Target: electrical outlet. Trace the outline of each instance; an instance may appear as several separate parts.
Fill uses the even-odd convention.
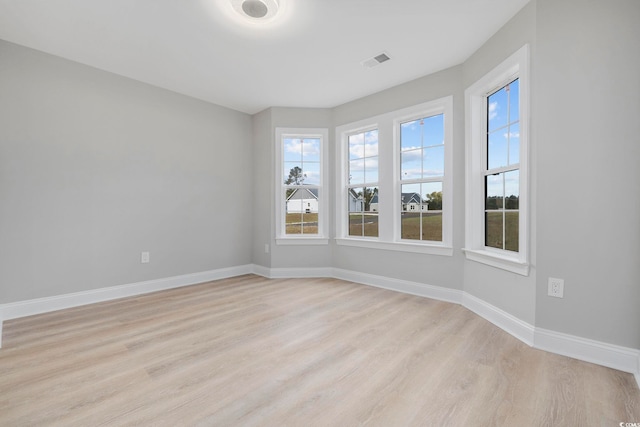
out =
[[[150,261],[150,253],[148,252],[141,252],[141,263],[149,263]]]
[[[264,247],[264,251],[267,255],[270,251],[270,247],[268,243],[267,244],[266,243]]]
[[[548,280],[548,295],[554,297],[563,298],[564,286],[564,279],[552,278],[550,277]]]

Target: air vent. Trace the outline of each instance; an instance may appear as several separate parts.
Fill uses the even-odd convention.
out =
[[[377,55],[372,58],[365,60],[361,62],[364,67],[368,68],[372,68],[377,66],[391,59],[386,53],[382,53],[378,55]]]

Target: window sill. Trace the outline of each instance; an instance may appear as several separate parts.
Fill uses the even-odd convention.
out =
[[[329,240],[328,238],[322,237],[281,237],[275,239],[276,245],[327,245]]]
[[[407,252],[420,253],[444,256],[453,256],[453,248],[440,245],[415,244],[402,242],[383,242],[371,240],[348,238],[339,238],[335,240],[338,245],[357,247]]]
[[[529,275],[530,264],[519,260],[513,257],[510,257],[484,250],[462,249],[467,259],[501,269],[525,276]]]

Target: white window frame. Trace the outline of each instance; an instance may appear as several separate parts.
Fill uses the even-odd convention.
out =
[[[349,184],[348,179],[350,171],[349,168],[349,161],[350,157],[349,152],[349,137],[352,136],[376,130],[378,131],[378,148],[380,145],[380,141],[379,130],[376,125],[367,127],[354,129],[344,134],[345,139],[346,137],[346,163],[345,161],[346,170],[345,179],[347,179],[347,183],[342,183],[346,187],[355,188],[378,187],[378,192],[379,190],[380,177],[378,169],[378,181],[364,182],[360,184]],[[380,231],[378,228],[378,236],[353,236],[349,235],[349,222],[347,218],[345,233],[350,238],[361,239],[373,241],[378,241]],[[348,193],[348,189],[345,188],[345,198]],[[379,162],[380,156],[379,151],[377,156]],[[349,218],[348,206],[346,212]],[[361,160],[366,161],[366,157]]]
[[[328,193],[328,128],[276,128],[275,137],[275,197],[276,245],[328,245],[329,200]],[[285,222],[284,197],[285,184],[283,179],[284,173],[284,146],[283,142],[285,138],[320,138],[320,160],[321,180],[318,186],[318,201],[319,207],[318,214],[318,235],[292,234],[285,234],[286,230]]]
[[[453,97],[449,96],[428,102],[336,127],[336,139],[338,146],[336,153],[337,177],[335,190],[336,200],[336,243],[340,245],[448,256],[453,256],[452,239],[453,207]],[[413,118],[430,116],[444,113],[445,151],[445,172],[443,180],[443,242],[400,240],[401,187],[400,172],[400,124]],[[379,153],[378,187],[379,191],[379,234],[377,238],[373,237],[348,236],[349,227],[347,211],[347,190],[349,157],[348,152],[348,137],[353,134],[372,129],[378,129]]]
[[[453,163],[452,145],[453,131],[453,102],[452,97],[446,97],[423,105],[417,112],[397,117],[394,122],[394,163],[397,169],[394,174],[396,182],[394,186],[394,201],[398,201],[394,212],[394,235],[397,242],[447,248],[452,248],[452,226],[453,190],[452,185]],[[433,116],[443,114],[444,130],[444,175],[442,179],[442,191],[443,195],[442,212],[442,242],[401,239],[401,213],[402,209],[401,198],[401,186],[408,183],[401,179],[401,123]],[[433,181],[430,179],[421,179],[422,182]]]
[[[467,89],[465,93],[466,147],[466,169],[465,246],[463,250],[467,259],[522,275],[528,276],[530,268],[529,259],[529,177],[529,117],[530,105],[529,82],[529,45],[525,45]],[[516,78],[519,79],[520,120],[519,207],[519,251],[515,252],[485,246],[485,224],[484,173],[486,169],[487,97]]]

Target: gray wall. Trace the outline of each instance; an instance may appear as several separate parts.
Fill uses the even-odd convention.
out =
[[[533,108],[530,133],[530,204],[532,208],[530,214],[530,272],[528,277],[523,276],[471,261],[464,261],[464,291],[487,302],[532,325],[535,324],[536,290],[537,265],[536,258],[536,238],[537,220],[536,211],[537,203],[536,178],[538,171],[536,164],[538,139],[536,138],[535,117],[536,112]],[[530,78],[531,102],[535,104],[536,94],[536,4],[534,0],[526,6],[463,64],[463,84],[466,89],[528,42],[530,46],[530,63],[531,69]]]
[[[338,126],[448,96],[453,96],[454,121],[453,148],[454,165],[453,174],[454,213],[453,218],[453,240],[454,252],[453,256],[443,256],[333,245],[333,267],[453,289],[463,289],[462,271],[463,255],[461,251],[464,238],[464,98],[461,75],[463,67],[457,66],[354,101],[337,107],[333,111],[334,125]],[[334,149],[331,154],[332,159],[336,158]]]
[[[254,179],[256,199],[261,201],[261,206],[268,207],[269,215],[261,214],[254,215],[254,227],[256,231],[254,245],[254,262],[262,266],[276,268],[305,268],[326,267],[330,266],[330,245],[276,245],[275,240],[275,219],[273,215],[275,207],[274,171],[273,167],[275,160],[275,129],[279,127],[286,128],[326,128],[330,129],[328,142],[330,150],[333,143],[331,115],[330,109],[295,108],[272,107],[254,116],[254,124],[260,126],[254,130],[254,169],[257,175]],[[264,254],[265,243],[270,245],[270,254]],[[333,189],[333,182],[330,177],[329,189]],[[333,158],[330,154],[329,161]]]
[[[536,102],[535,117],[538,153],[538,270],[536,323],[539,327],[640,349],[640,166],[640,3],[636,0],[607,0],[584,2],[580,0],[539,0],[537,17]],[[566,279],[564,299],[546,297],[546,280],[548,276]]]
[[[250,203],[252,180],[245,166],[251,159],[251,116],[203,102],[26,48],[0,41],[0,303],[24,300],[251,263],[252,218],[249,210],[237,209]],[[151,252],[151,263],[140,264],[142,250]]]

